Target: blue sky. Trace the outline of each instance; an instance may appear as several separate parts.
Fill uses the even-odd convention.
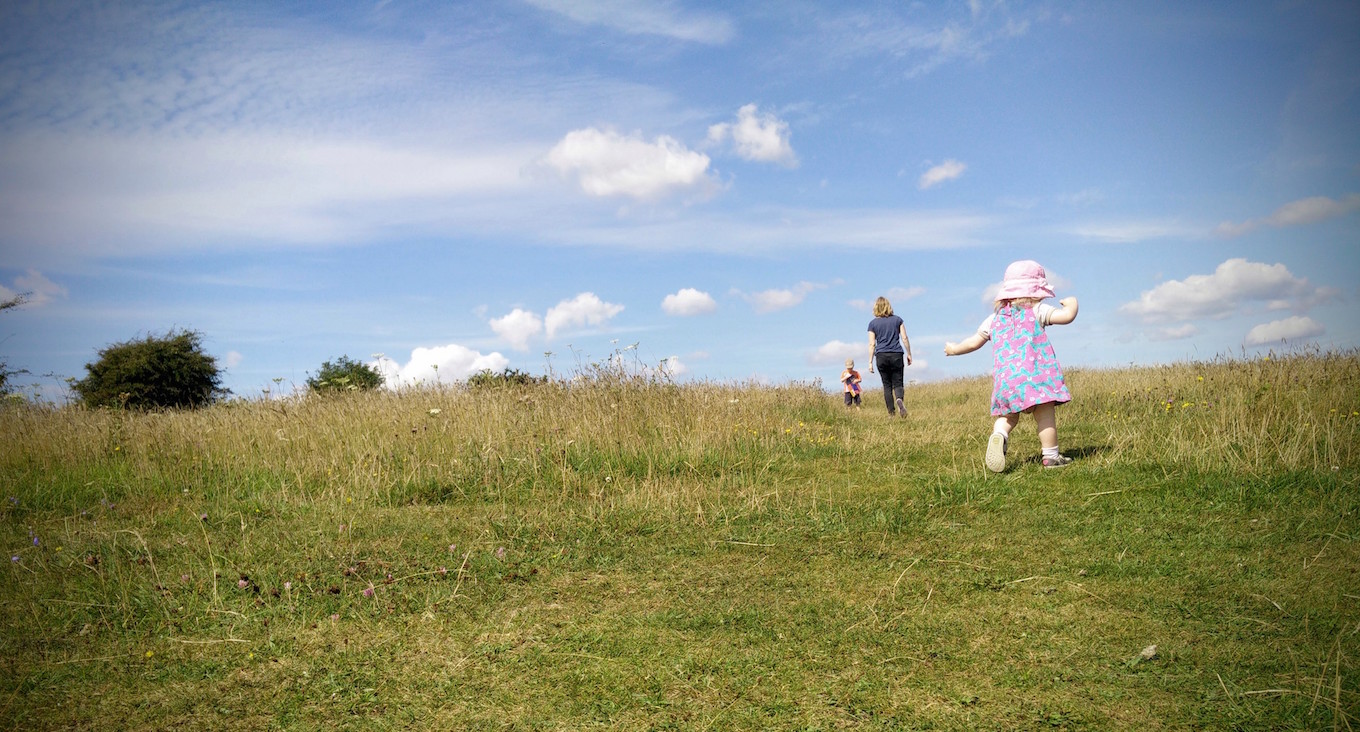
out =
[[[667,368],[680,380],[834,381],[847,355],[864,367],[870,303],[885,294],[905,320],[917,361],[907,378],[926,381],[988,372],[986,353],[945,360],[942,343],[967,337],[990,310],[988,294],[1012,259],[1036,259],[1048,268],[1059,295],[1080,297],[1079,320],[1051,334],[1067,367],[1105,367],[1241,356],[1292,348],[1356,349],[1360,339],[1360,6],[1353,2],[693,2],[661,0],[506,0],[502,2],[275,3],[240,0],[225,3],[13,2],[0,9],[0,297],[29,292],[29,304],[0,314],[0,356],[51,398],[108,344],[182,328],[198,330],[238,396],[284,391],[342,354],[381,366],[395,383],[459,379],[480,368],[567,372],[621,350],[632,364]]]

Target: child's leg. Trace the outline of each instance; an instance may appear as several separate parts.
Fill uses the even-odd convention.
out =
[[[1010,414],[996,419],[992,434],[989,438],[985,455],[985,466],[993,472],[1001,472],[1005,469],[1008,438],[1010,432],[1018,422],[1019,414]]]
[[[1042,451],[1042,462],[1045,468],[1053,468],[1065,466],[1071,463],[1071,459],[1061,455],[1059,451],[1056,426],[1056,411],[1053,402],[1035,406],[1034,413],[1039,434]]]
[[[1058,452],[1058,444],[1056,422],[1056,411],[1053,403],[1037,404],[1033,409],[1033,414],[1036,421],[1041,447],[1046,451]]]

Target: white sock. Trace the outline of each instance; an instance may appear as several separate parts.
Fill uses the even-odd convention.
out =
[[[1059,448],[1055,447],[1049,448],[1045,447],[1041,449],[1042,457],[1047,458],[1055,458],[1059,457]]]

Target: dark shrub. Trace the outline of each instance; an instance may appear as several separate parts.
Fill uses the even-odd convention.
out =
[[[114,344],[99,352],[99,361],[86,365],[87,376],[72,386],[85,405],[92,407],[124,407],[138,409],[161,408],[194,408],[207,405],[230,392],[220,387],[221,377],[215,358],[202,352],[202,334],[192,331],[172,331],[163,336],[148,336],[144,339]]]

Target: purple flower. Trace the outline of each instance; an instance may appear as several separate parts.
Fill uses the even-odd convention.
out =
[[[334,614],[333,613],[330,617],[331,621],[338,621],[340,617],[338,613]]]
[[[242,579],[238,581],[238,588],[244,589],[249,586],[248,580]]]
[[[455,553],[457,548],[457,544],[450,544],[448,550],[451,553]]]
[[[207,513],[204,513],[200,514],[200,520],[203,521],[207,521],[208,519],[208,515]]]
[[[190,576],[187,574],[182,574],[181,577],[181,581],[184,583],[188,583],[190,580]]]
[[[20,562],[20,557],[16,555],[11,557],[11,561],[15,563]]]
[[[498,547],[495,551],[495,555],[496,559],[500,560],[504,560],[505,555],[506,551],[504,547]]]
[[[369,598],[373,597],[374,593],[374,588],[368,587],[363,590],[364,597]]]

